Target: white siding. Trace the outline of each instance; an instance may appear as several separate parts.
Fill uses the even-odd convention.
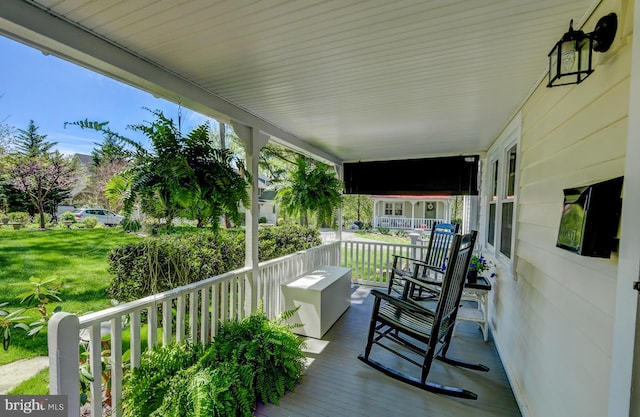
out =
[[[607,416],[617,267],[617,253],[609,259],[582,257],[555,247],[563,197],[563,189],[621,176],[624,172],[629,94],[631,13],[627,0],[604,0],[587,23],[584,30],[591,32],[598,18],[612,11],[618,13],[619,29],[612,47],[606,54],[594,53],[595,71],[583,84],[547,89],[542,83],[522,108],[522,132],[520,149],[516,249],[516,275],[499,270],[493,293],[492,329],[501,356],[523,409],[523,416],[536,417],[571,416],[594,417]],[[483,198],[481,225],[485,224],[486,214]],[[483,171],[488,171],[485,159]]]

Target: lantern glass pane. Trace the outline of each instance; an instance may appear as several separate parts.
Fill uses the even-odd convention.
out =
[[[549,55],[549,79],[551,83],[558,75],[558,66],[559,44],[556,44],[556,45],[552,51]]]
[[[561,42],[561,51],[560,58],[561,62],[560,69],[561,76],[567,74],[576,73],[578,70],[578,57],[576,41],[572,40],[572,41]]]
[[[591,46],[591,42],[587,39],[580,42],[580,72],[590,72],[590,68]]]

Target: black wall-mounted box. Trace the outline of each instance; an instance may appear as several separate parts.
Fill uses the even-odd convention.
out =
[[[617,248],[616,239],[621,212],[621,195],[623,183],[623,176],[587,186],[564,189],[564,202],[556,246],[584,256],[610,258],[611,252]]]

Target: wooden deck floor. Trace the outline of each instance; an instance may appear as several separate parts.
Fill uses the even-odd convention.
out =
[[[259,417],[307,416],[312,417],[362,417],[379,416],[412,417],[420,416],[439,417],[484,416],[517,417],[521,415],[492,341],[484,342],[477,326],[471,323],[464,323],[459,326],[449,351],[451,356],[465,360],[484,364],[491,369],[488,373],[467,370],[435,361],[428,379],[439,383],[457,386],[473,391],[478,395],[478,400],[462,400],[430,393],[397,381],[388,377],[359,361],[357,357],[364,349],[372,301],[368,287],[353,287],[352,292],[351,307],[329,331],[322,340],[308,339],[308,356],[310,363],[306,374],[294,392],[287,393],[280,401],[280,405],[260,405],[254,414]],[[405,366],[403,362],[400,369],[417,376],[419,369],[413,365]],[[371,358],[381,358],[387,351],[374,347]]]

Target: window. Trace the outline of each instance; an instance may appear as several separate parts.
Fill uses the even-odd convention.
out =
[[[395,202],[396,203],[390,202],[385,202],[384,205],[384,215],[387,216],[402,216],[403,214],[403,203]]]
[[[486,243],[489,249],[492,250],[497,261],[509,265],[513,268],[515,237],[517,185],[517,167],[521,120],[519,115],[505,130],[505,134],[500,137],[488,152],[488,166],[485,209],[486,217]]]
[[[500,247],[500,252],[508,258],[512,258],[512,243],[514,216],[515,185],[516,171],[517,145],[513,144],[506,152],[506,162],[507,164],[504,183],[505,189],[501,203],[502,207],[501,229],[500,234],[501,238]]]
[[[490,173],[491,182],[489,185],[491,192],[489,196],[489,201],[487,235],[487,243],[492,246],[495,246],[495,237],[496,215],[496,210],[498,185],[498,160],[495,160],[491,165],[491,175]]]

